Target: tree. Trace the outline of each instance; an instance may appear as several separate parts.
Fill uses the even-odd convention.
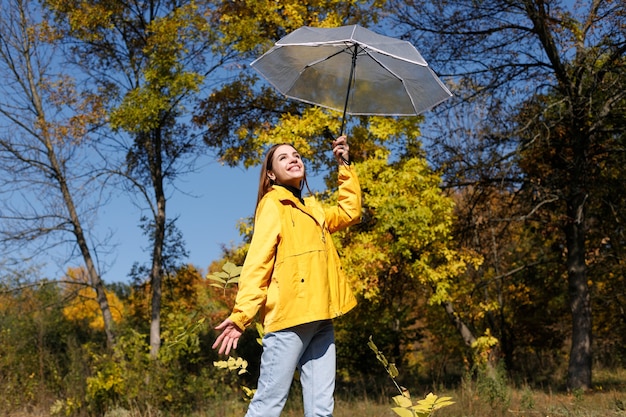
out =
[[[84,161],[89,149],[92,129],[103,115],[102,103],[97,95],[81,93],[72,77],[65,73],[56,58],[60,39],[46,20],[36,20],[40,13],[29,2],[14,0],[1,9],[0,34],[0,70],[5,81],[2,85],[3,99],[0,103],[1,130],[0,139],[0,169],[2,173],[0,191],[3,195],[1,242],[5,247],[14,249],[18,245],[27,245],[34,241],[42,242],[37,250],[47,250],[54,246],[70,242],[73,254],[78,251],[88,273],[89,283],[95,291],[109,345],[114,343],[113,322],[107,298],[96,262],[97,243],[85,227],[100,204],[97,179],[98,169],[77,161]]]
[[[125,155],[112,169],[121,177],[129,195],[139,195],[139,204],[150,212],[141,224],[151,243],[151,259],[148,276],[152,293],[150,343],[152,356],[156,358],[160,345],[160,314],[163,276],[186,255],[175,226],[175,218],[167,214],[168,189],[177,177],[192,170],[198,153],[196,136],[189,129],[186,111],[202,88],[207,76],[221,67],[230,57],[227,47],[218,50],[214,31],[210,24],[212,9],[211,1],[152,1],[129,3],[121,1],[104,2],[62,1],[51,0],[47,2],[68,37],[73,40],[73,54],[76,64],[90,76],[90,80],[99,90],[108,92],[107,108],[113,133],[120,133],[113,147],[115,153]],[[168,247],[166,241],[173,236],[177,244]]]
[[[478,337],[453,311],[453,300],[468,290],[457,280],[469,269],[481,262],[480,258],[471,253],[456,250],[451,234],[454,222],[454,201],[440,189],[440,176],[430,168],[417,140],[413,139],[415,143],[395,161],[389,162],[390,152],[380,152],[375,156],[357,165],[363,193],[364,217],[356,232],[351,231],[341,235],[341,249],[345,270],[350,272],[352,282],[358,294],[364,298],[364,303],[379,312],[374,316],[382,320],[379,326],[373,326],[379,334],[377,339],[386,340],[398,356],[401,349],[410,350],[404,354],[411,355],[410,347],[418,342],[416,335],[424,324],[423,320],[424,312],[428,305],[443,307],[448,317],[456,322],[467,334],[466,344],[471,347]]]
[[[544,198],[535,207],[559,212],[559,228],[565,241],[565,267],[567,272],[572,322],[572,339],[567,382],[569,389],[590,389],[592,361],[592,315],[587,263],[589,255],[586,246],[589,227],[590,189],[593,176],[593,150],[610,131],[623,130],[622,120],[625,108],[624,75],[624,54],[626,50],[623,28],[626,11],[624,2],[602,1],[568,3],[544,0],[476,2],[456,1],[391,1],[397,28],[422,47],[425,57],[436,57],[441,72],[459,81],[461,98],[468,101],[478,96],[487,97],[490,128],[485,138],[487,142],[504,144],[505,152],[498,161],[510,161],[519,155],[515,150],[522,150],[542,142],[554,156],[547,163],[549,184],[545,187],[546,170],[538,177],[529,172],[511,179],[505,171],[492,170],[482,177],[492,183],[497,180],[507,185],[526,190],[525,198]],[[552,96],[551,101],[520,118],[520,104],[545,95]],[[541,136],[529,136],[524,133],[527,125],[544,123]]]

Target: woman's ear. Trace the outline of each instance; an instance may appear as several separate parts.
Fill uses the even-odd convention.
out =
[[[271,181],[275,181],[276,178],[274,173],[270,171],[267,172],[267,176]]]

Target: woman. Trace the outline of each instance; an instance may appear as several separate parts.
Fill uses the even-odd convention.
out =
[[[333,153],[339,165],[339,197],[337,206],[325,209],[312,197],[302,198],[301,191],[306,181],[305,169],[301,157],[293,146],[287,144],[275,145],[267,152],[261,172],[253,235],[247,256],[240,276],[238,293],[232,314],[216,328],[220,333],[212,347],[226,354],[236,348],[241,335],[260,309],[265,332],[259,380],[257,390],[249,406],[246,417],[266,417],[279,416],[286,402],[295,370],[300,370],[305,416],[332,416],[335,379],[335,349],[332,319],[346,313],[357,304],[341,268],[339,258],[330,234],[359,222],[361,213],[361,194],[357,176],[350,164],[346,137],[342,136],[333,141]]]

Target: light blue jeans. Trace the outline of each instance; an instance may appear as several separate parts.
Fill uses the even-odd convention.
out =
[[[263,339],[263,351],[261,359],[260,375],[256,392],[249,406],[246,417],[279,417],[287,399],[296,368],[300,370],[300,380],[302,386],[304,417],[332,417],[333,410],[336,367],[336,353],[332,320],[323,320],[305,324],[279,331],[266,334]]]

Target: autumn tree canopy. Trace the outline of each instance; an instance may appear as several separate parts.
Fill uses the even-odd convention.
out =
[[[572,324],[568,379],[569,388],[591,389],[592,383],[592,303],[589,275],[590,247],[597,245],[590,241],[595,206],[603,204],[593,196],[594,184],[604,182],[604,172],[594,168],[615,140],[624,136],[623,116],[626,103],[624,90],[626,41],[623,29],[626,17],[626,6],[620,1],[528,1],[515,2],[415,1],[391,2],[398,31],[424,45],[424,53],[437,57],[442,64],[440,71],[455,80],[462,88],[457,92],[470,103],[477,100],[486,105],[486,124],[474,130],[481,146],[472,148],[476,138],[465,133],[466,143],[450,143],[444,128],[436,143],[447,152],[443,159],[462,169],[450,173],[451,185],[472,181],[480,191],[498,183],[507,188],[520,191],[527,204],[515,206],[526,211],[510,217],[535,221],[542,211],[557,213],[550,225],[557,227],[562,237],[562,264],[567,274]],[[451,161],[464,158],[468,151],[491,152],[491,164],[479,166],[463,166]],[[470,179],[466,175],[469,171],[478,175]]]

